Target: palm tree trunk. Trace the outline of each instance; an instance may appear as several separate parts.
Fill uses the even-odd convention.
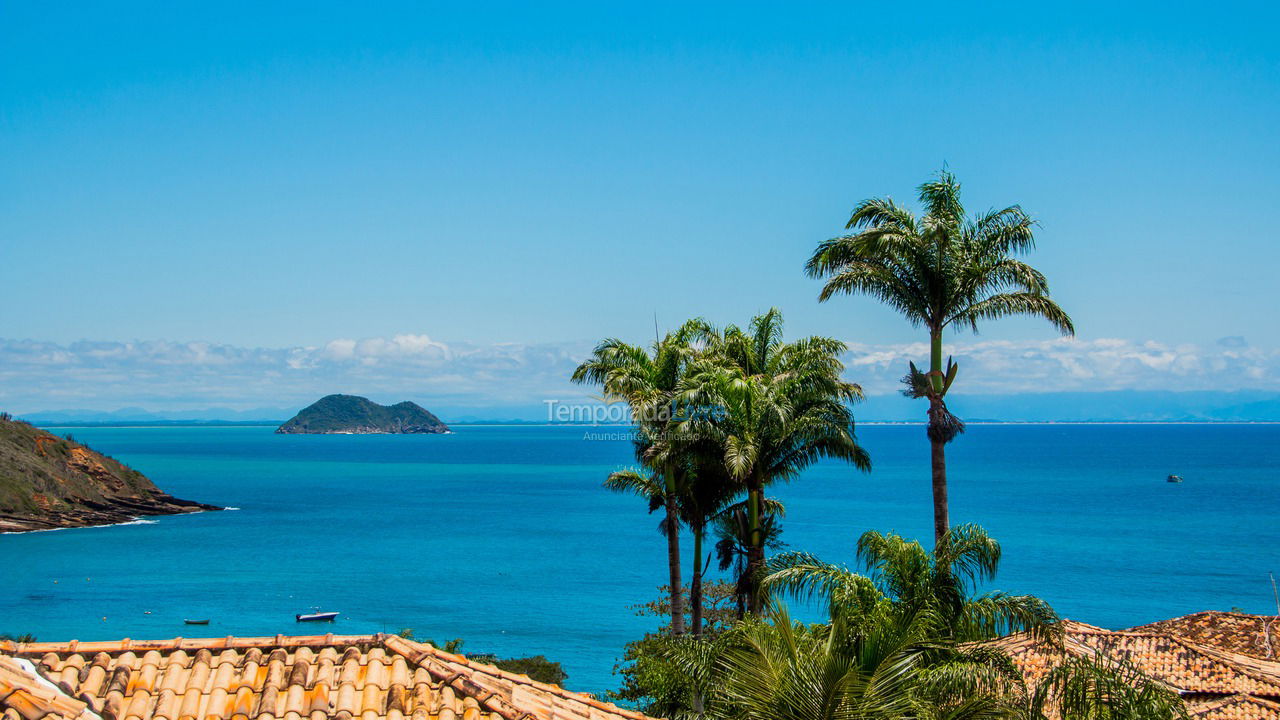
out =
[[[930,432],[931,456],[931,477],[934,511],[935,546],[947,534],[949,527],[949,518],[945,453],[945,440],[938,433]],[[929,421],[931,426],[936,425],[941,418],[940,413],[945,413],[945,407],[942,403],[942,395],[944,391],[944,377],[942,367],[942,332],[941,328],[930,331],[930,343],[931,347],[929,380],[934,393],[930,398]]]
[[[945,443],[938,439],[931,438],[931,465],[935,542],[935,547],[949,531],[949,517],[945,453]]]
[[[666,518],[665,528],[667,536],[672,634],[681,635],[685,633],[685,611],[682,582],[681,562],[679,540],[679,517],[676,498],[674,473],[670,467],[665,474],[666,492],[665,504]]]
[[[764,564],[764,545],[761,525],[762,485],[753,473],[748,482],[748,515],[750,535],[750,541],[748,549],[747,584],[749,591],[747,599],[749,611],[757,615],[763,607],[758,592],[759,574]]]
[[[705,528],[699,523],[698,527],[694,528],[694,564],[690,590],[691,618],[692,634],[696,637],[700,637],[702,633],[703,617],[703,566],[702,551]]]

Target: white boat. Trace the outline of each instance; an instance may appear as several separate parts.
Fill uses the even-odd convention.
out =
[[[297,622],[332,622],[340,614],[337,612],[315,612],[306,614],[297,614],[295,617]]]

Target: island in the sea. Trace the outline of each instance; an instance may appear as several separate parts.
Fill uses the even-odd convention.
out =
[[[322,398],[304,409],[277,429],[276,433],[289,434],[438,434],[450,432],[449,427],[433,414],[417,404],[407,401],[388,406],[381,405],[359,396],[333,394]]]
[[[131,521],[143,516],[179,514],[223,509],[215,506],[176,498],[162,491],[141,473],[70,438],[64,438],[0,413],[0,533],[114,524]]]

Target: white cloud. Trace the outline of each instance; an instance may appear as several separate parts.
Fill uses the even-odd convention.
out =
[[[1186,391],[1191,390],[1227,391],[1253,389],[1280,390],[1280,351],[1255,348],[1235,342],[1205,346],[1186,344],[1168,345],[1157,342],[1104,338],[1091,340],[1057,339],[1038,341],[963,341],[952,343],[946,348],[960,365],[956,393],[1017,393],[1079,391],[1142,390]],[[861,382],[868,393],[885,393],[895,389],[908,360],[924,361],[928,349],[922,344],[893,345],[852,345],[847,361],[852,379]]]
[[[237,408],[298,405],[330,392],[359,393],[387,400],[413,399],[456,406],[538,405],[545,399],[574,400],[589,396],[592,390],[571,385],[566,378],[591,348],[587,343],[509,344],[443,343],[422,334],[403,334],[388,338],[336,339],[318,347],[250,348],[203,342],[77,342],[64,345],[38,341],[0,340],[0,408],[21,412],[69,408],[110,409],[136,405],[158,410],[213,406]],[[1252,347],[1239,337],[1209,345],[1168,345],[1156,342],[1118,339],[1019,341],[969,340],[950,343],[947,349],[961,365],[955,393],[1018,393],[1126,390],[1280,390],[1280,351]],[[853,344],[845,359],[849,378],[862,384],[869,394],[896,393],[908,361],[926,361],[928,348],[923,342],[897,345]]]

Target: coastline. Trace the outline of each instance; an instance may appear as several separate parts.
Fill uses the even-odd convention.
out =
[[[965,422],[969,426],[1080,426],[1084,425],[1107,426],[1270,426],[1280,425],[1280,420],[1171,420],[1149,421],[1100,420],[1023,421],[978,420]],[[86,422],[82,424],[71,423],[45,424],[34,423],[38,427],[48,430],[106,428],[117,429],[235,429],[277,426],[277,423],[218,424],[197,422],[179,422],[150,424]],[[626,424],[562,423],[534,422],[451,422],[449,427],[630,427]],[[858,427],[925,426],[925,421],[858,421]],[[319,432],[315,433],[279,433],[297,435],[302,434],[359,435],[370,434],[400,434],[427,435],[452,433],[392,433]]]
[[[616,610],[654,598],[661,553],[638,556],[635,548],[661,548],[655,520],[629,499],[597,490],[605,472],[634,461],[630,443],[582,442],[586,428],[457,428],[447,442],[406,438],[283,438],[266,427],[226,431],[210,429],[71,430],[76,437],[170,483],[174,495],[244,508],[240,513],[159,520],[153,525],[67,533],[31,533],[0,540],[12,585],[0,600],[0,632],[35,634],[39,639],[165,637],[191,632],[182,617],[210,617],[217,635],[266,636],[299,631],[293,614],[316,605],[343,612],[333,632],[374,632],[416,628],[420,637],[464,637],[470,646],[512,655],[540,653],[565,662],[571,687],[600,691],[618,684],[611,671],[621,645],[650,630],[652,620]],[[955,517],[991,526],[1007,551],[1000,582],[1011,591],[1038,589],[1062,614],[1104,627],[1129,627],[1205,608],[1274,612],[1266,573],[1274,563],[1261,550],[1276,544],[1273,442],[1280,427],[1147,427],[977,428],[958,442],[950,460],[957,479]],[[799,481],[776,487],[793,518],[783,537],[825,559],[844,560],[860,531],[877,523],[919,536],[930,528],[919,428],[870,427],[858,434],[871,446],[876,467],[871,477],[831,464],[816,465]],[[565,577],[583,577],[617,558],[635,558],[619,565],[613,583],[585,583],[577,610],[564,607]],[[443,577],[468,589],[467,602],[453,606],[421,588],[438,588]],[[604,619],[583,628],[572,619],[586,611]],[[432,528],[463,517],[465,527],[445,533]],[[514,547],[521,547],[521,561],[496,566]],[[1164,482],[1171,471],[1188,477],[1182,485]],[[407,561],[421,554],[429,543],[430,561]]]
[[[168,495],[159,495],[145,502],[122,504],[123,507],[100,508],[54,513],[38,516],[0,514],[0,534],[17,534],[92,527],[102,527],[133,524],[146,524],[146,518],[222,511],[227,508],[179,499]]]

